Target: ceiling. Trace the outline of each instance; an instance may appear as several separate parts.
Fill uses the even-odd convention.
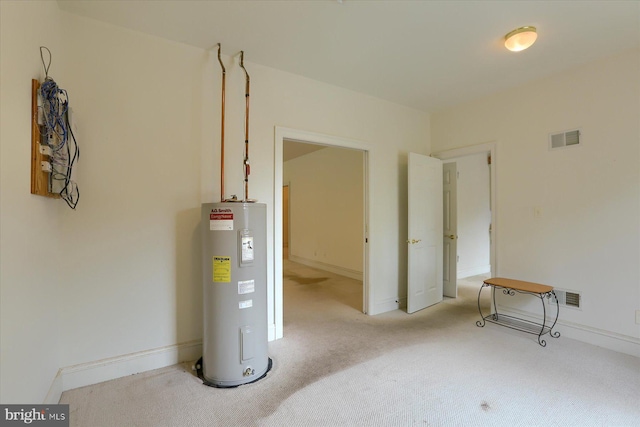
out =
[[[285,162],[311,153],[322,149],[327,148],[327,146],[309,143],[299,142],[285,139],[283,142],[283,161]]]
[[[119,1],[57,0],[61,9],[101,21],[204,49],[210,49],[220,42],[223,54],[234,55],[244,49],[246,63],[255,63],[325,82],[424,111],[433,112],[492,93],[504,90],[588,62],[640,46],[640,1],[366,1],[362,0],[270,1]],[[504,35],[515,28],[527,25],[537,26],[539,40],[528,50],[516,53],[507,51],[502,44]]]

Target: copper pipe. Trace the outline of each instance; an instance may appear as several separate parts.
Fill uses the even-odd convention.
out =
[[[217,44],[218,50],[218,60],[222,69],[222,87],[221,96],[222,100],[221,111],[221,202],[225,201],[224,169],[225,161],[224,139],[225,127],[225,97],[226,75],[226,70],[221,59],[221,44],[219,43]]]
[[[249,202],[248,189],[248,177],[250,173],[249,150],[249,111],[250,89],[250,78],[243,63],[244,56],[244,52],[241,51],[240,61],[240,65],[244,72],[246,77],[245,90],[245,98],[246,102],[245,111],[245,146],[244,169],[245,192],[244,199],[245,202]]]

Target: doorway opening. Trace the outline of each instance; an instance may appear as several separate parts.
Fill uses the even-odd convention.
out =
[[[362,281],[364,228],[363,201],[364,188],[363,177],[363,152],[358,150],[299,142],[286,139],[284,143],[283,158],[283,257],[304,265],[331,272]]]
[[[447,243],[455,243],[449,246],[454,248],[448,257],[450,261],[450,274],[455,277],[444,297],[458,297],[458,284],[464,282],[480,282],[485,278],[497,275],[496,256],[496,230],[495,199],[496,147],[495,143],[487,143],[438,153],[436,157],[442,159],[446,169],[453,171],[456,200],[449,205],[454,211],[449,218],[454,224],[449,224],[453,231],[449,234],[445,233],[445,252],[447,248]],[[447,198],[447,190],[445,185],[443,196]]]
[[[366,143],[302,131],[276,127],[275,148],[274,229],[273,324],[270,340],[283,337],[284,313],[284,288],[283,283],[285,243],[284,238],[288,236],[287,250],[289,261],[348,277],[356,276],[362,280],[361,310],[368,313],[370,295],[368,280],[368,223],[369,201],[368,171],[370,158],[370,147]],[[335,169],[339,163],[343,163],[347,157],[360,164],[355,172],[359,179],[349,179],[344,176],[354,175],[354,170]],[[326,174],[310,173],[314,160],[332,158],[329,169],[324,164]],[[288,233],[284,232],[285,191],[287,195],[289,208],[288,223]],[[292,152],[308,152],[291,161]],[[349,243],[341,246],[340,236],[347,237]],[[338,184],[339,191],[329,190],[332,179],[334,187]],[[313,192],[329,192],[315,199]],[[285,159],[296,166],[292,168],[285,167]],[[342,220],[353,216],[357,211],[358,219]],[[351,207],[344,205],[349,200]],[[343,177],[349,182],[340,181]]]

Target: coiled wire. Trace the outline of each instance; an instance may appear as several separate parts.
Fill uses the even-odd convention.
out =
[[[76,208],[80,196],[77,183],[71,179],[72,171],[75,163],[79,156],[79,149],[69,122],[69,98],[66,90],[59,88],[56,82],[48,75],[40,87],[40,93],[42,101],[42,121],[41,133],[45,138],[41,143],[50,147],[52,151],[50,158],[52,169],[50,176],[50,185],[51,191],[59,191],[59,195],[72,209]],[[45,67],[44,71],[48,73],[48,67]]]

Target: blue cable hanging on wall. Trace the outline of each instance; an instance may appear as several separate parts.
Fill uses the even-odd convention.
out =
[[[59,194],[72,210],[76,208],[80,195],[77,183],[71,179],[74,166],[79,157],[79,150],[70,121],[69,97],[67,91],[59,87],[53,78],[49,77],[48,72],[51,64],[52,56],[50,51],[47,47],[41,46],[40,50],[42,62],[45,73],[45,79],[38,90],[41,101],[42,122],[40,124],[42,138],[41,145],[49,147],[51,151],[51,168],[49,184],[50,192]],[[49,57],[48,65],[45,63],[43,50],[48,51]]]

